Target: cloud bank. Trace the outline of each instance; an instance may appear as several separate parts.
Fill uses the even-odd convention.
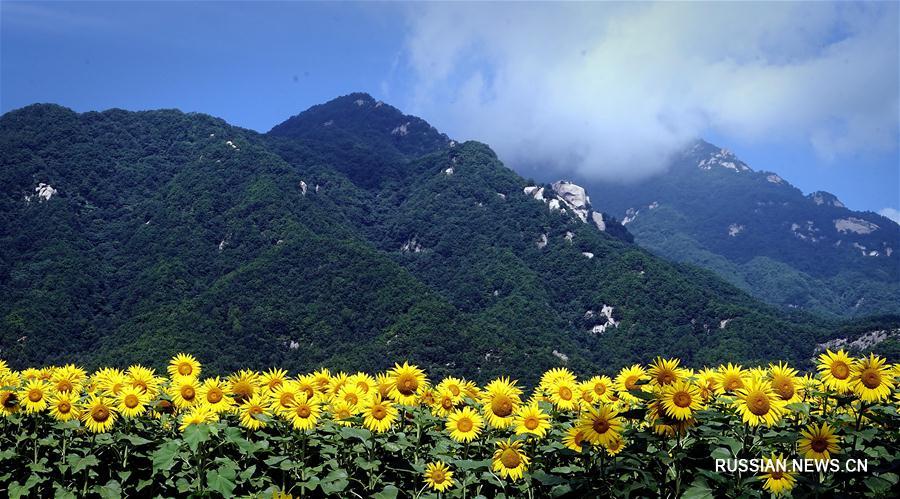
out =
[[[897,149],[899,100],[898,95],[898,4],[720,3],[611,4],[425,4],[408,8],[404,59],[413,73],[411,110],[433,118],[435,125],[457,137],[487,141],[512,165],[541,165],[595,178],[633,180],[662,170],[671,154],[693,139],[710,133],[744,142],[806,142],[822,158],[837,159],[846,154]]]

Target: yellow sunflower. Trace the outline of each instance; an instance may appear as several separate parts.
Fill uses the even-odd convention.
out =
[[[367,395],[375,389],[377,384],[375,378],[368,374],[363,372],[358,372],[348,378],[347,384],[356,388],[358,392],[364,395]]]
[[[741,416],[743,421],[753,426],[764,424],[772,426],[778,422],[786,411],[785,407],[786,403],[774,391],[770,383],[763,379],[749,379],[742,388],[737,390],[734,404]]]
[[[260,376],[260,385],[265,388],[271,393],[274,393],[287,379],[287,371],[279,368],[271,368]]]
[[[155,398],[159,393],[160,380],[156,376],[153,370],[140,365],[131,365],[126,372],[128,379],[128,384],[139,389],[150,399]]]
[[[173,379],[168,391],[174,405],[179,409],[186,409],[200,402],[198,395],[200,386],[196,378],[190,377],[179,377]]]
[[[794,487],[796,480],[794,472],[787,471],[786,467],[778,464],[785,462],[783,455],[772,455],[766,460],[764,467],[767,472],[762,474],[760,479],[764,481],[763,489],[770,491],[774,496],[779,496],[788,492]]]
[[[584,391],[590,391],[595,396],[595,401],[602,402],[609,402],[608,396],[611,394],[612,386],[612,381],[609,377],[604,375],[605,376],[595,376],[584,382],[580,387]]]
[[[241,425],[251,430],[256,430],[267,425],[267,419],[271,417],[272,413],[270,407],[270,398],[266,395],[262,393],[256,393],[242,403],[237,407]]]
[[[118,412],[125,418],[132,418],[141,415],[146,409],[146,404],[145,395],[136,387],[130,386],[122,389],[115,399],[118,403],[117,408]]]
[[[331,379],[330,371],[326,368],[323,368],[317,371],[316,371],[310,375],[313,381],[316,386],[317,391],[321,393],[327,393],[330,385]]]
[[[572,427],[568,428],[562,442],[565,447],[579,453],[583,452],[582,451],[585,440],[585,431],[577,426]]]
[[[683,374],[683,370],[679,369],[680,359],[664,359],[661,357],[657,357],[650,366],[648,373],[650,380],[650,385],[658,387],[663,387],[673,383],[681,379]]]
[[[547,371],[543,374],[539,383],[539,388],[544,391],[548,391],[554,384],[563,383],[573,385],[577,383],[577,378],[571,371],[566,368],[554,368]]]
[[[418,403],[417,396],[418,390],[425,385],[427,379],[423,371],[417,367],[404,362],[402,366],[398,364],[388,373],[392,379],[392,386],[389,397],[400,405],[414,406]]]
[[[873,354],[868,357],[861,359],[853,365],[849,381],[851,390],[864,402],[876,402],[888,399],[894,386],[889,366],[885,366],[886,360]]]
[[[427,485],[438,492],[443,492],[454,485],[453,474],[447,465],[441,461],[437,461],[437,462],[427,463],[425,472],[423,474]]]
[[[803,397],[803,393],[802,386],[799,379],[797,370],[790,367],[786,364],[779,362],[780,363],[770,365],[769,375],[773,389],[780,398],[787,403],[792,403],[800,401]]]
[[[260,389],[259,378],[259,374],[253,371],[245,369],[231,375],[227,380],[228,386],[228,390],[238,404],[240,404],[254,397]]]
[[[49,391],[52,385],[38,379],[34,379],[27,382],[19,392],[18,398],[26,413],[33,413],[40,412],[46,409],[48,404]]]
[[[509,427],[513,422],[514,413],[521,402],[520,396],[522,392],[516,385],[507,378],[500,378],[494,380],[488,384],[482,394],[482,399],[483,409],[487,420],[490,425],[495,428],[501,429]]]
[[[640,365],[636,364],[622,369],[616,378],[615,385],[619,397],[626,402],[634,403],[640,400],[636,397],[628,392],[631,390],[642,390],[638,382],[647,379],[646,371]]]
[[[375,433],[381,433],[388,430],[397,418],[398,412],[391,402],[383,399],[379,396],[374,396],[366,400],[363,404],[362,409],[362,413],[364,417],[364,426]]]
[[[699,389],[701,397],[704,402],[708,402],[715,392],[718,385],[718,373],[714,370],[709,368],[705,368],[696,373],[696,385]]]
[[[289,415],[291,421],[294,428],[298,430],[312,430],[316,425],[321,412],[321,406],[316,398],[308,399],[305,393],[298,393],[292,403]]]
[[[218,377],[208,378],[200,385],[197,396],[201,403],[217,413],[225,412],[231,409],[234,405],[234,400],[226,394],[229,389],[226,383]]]
[[[180,431],[184,432],[189,425],[198,425],[212,423],[218,421],[219,417],[217,412],[207,405],[203,404],[193,407],[182,416],[181,420]]]
[[[271,397],[273,401],[272,406],[273,412],[279,415],[289,416],[292,410],[292,405],[296,398],[301,394],[297,390],[294,382],[289,380],[284,381],[271,392]],[[306,396],[304,392],[302,396]]]
[[[319,393],[314,378],[310,375],[303,375],[305,376],[300,376],[293,382],[295,388],[298,393],[304,393],[307,397],[307,399],[311,399]]]
[[[330,376],[329,384],[328,393],[335,394],[348,382],[349,378],[348,374],[344,372],[339,372]]]
[[[661,404],[667,416],[682,421],[691,418],[694,412],[700,410],[702,406],[702,397],[699,389],[688,381],[677,381],[663,387],[660,396]]]
[[[586,440],[596,445],[605,445],[613,439],[620,437],[623,427],[622,421],[618,416],[618,411],[610,405],[602,405],[598,408],[590,408],[580,416],[578,423],[579,429],[583,431]]]
[[[581,396],[577,384],[574,382],[562,379],[550,385],[546,390],[550,400],[556,408],[562,411],[570,411],[580,407]]]
[[[458,378],[452,377],[446,377],[436,387],[437,392],[442,395],[449,394],[454,404],[462,401],[464,395],[465,385],[464,381]]]
[[[449,416],[446,423],[446,429],[450,434],[451,438],[459,442],[469,442],[478,437],[484,425],[484,421],[480,415],[469,407],[463,407],[462,409],[452,412]]]
[[[805,458],[819,460],[829,460],[833,454],[839,453],[839,449],[838,445],[839,437],[835,434],[833,429],[826,423],[822,423],[818,425],[811,424],[801,431],[801,437],[798,444],[798,451],[803,454]]]
[[[842,349],[835,353],[829,349],[819,356],[819,363],[817,367],[824,386],[840,394],[848,393],[850,387],[850,379],[853,362],[851,358]]]
[[[513,423],[516,435],[527,434],[535,435],[539,438],[543,438],[551,427],[549,415],[541,410],[536,402],[528,405],[522,405],[517,411]]]
[[[9,416],[19,411],[19,402],[17,393],[12,390],[0,390],[0,410],[4,416]]]
[[[99,389],[104,391],[111,396],[117,396],[127,387],[135,387],[123,370],[112,368],[104,368],[95,375],[96,383]]]
[[[50,382],[55,391],[61,393],[79,393],[86,378],[86,372],[82,369],[70,364],[54,370]]]
[[[68,421],[79,417],[79,411],[77,405],[78,400],[76,395],[67,392],[54,394],[48,401],[49,411],[52,417],[59,421]]]
[[[505,440],[501,440],[496,443],[498,447],[493,454],[492,467],[494,471],[499,473],[501,477],[516,480],[521,479],[529,463],[529,459],[522,450],[523,441],[514,441],[509,439]]]
[[[352,425],[351,419],[357,414],[357,410],[355,406],[350,406],[347,402],[340,400],[332,400],[329,408],[332,415],[332,420],[337,424],[344,426],[348,426]]]
[[[201,371],[201,365],[194,356],[189,354],[180,353],[173,357],[167,367],[167,371],[172,378],[181,377],[190,377],[199,378]]]
[[[619,436],[611,440],[604,445],[603,446],[608,455],[613,456],[617,455],[624,449],[627,444],[623,437]]]
[[[351,406],[355,408],[365,403],[370,398],[375,395],[367,395],[361,391],[357,385],[345,384],[335,393],[335,398],[346,402]]]
[[[456,406],[455,402],[456,398],[449,389],[445,388],[444,390],[438,392],[434,402],[431,406],[431,411],[433,415],[443,418],[447,417]]]
[[[110,430],[114,424],[117,418],[117,413],[110,400],[103,396],[93,396],[86,404],[81,416],[81,420],[89,430],[95,433],[102,433]]]
[[[721,394],[732,394],[743,387],[748,376],[745,370],[739,365],[734,365],[728,362],[727,366],[720,366],[716,383],[716,393]]]

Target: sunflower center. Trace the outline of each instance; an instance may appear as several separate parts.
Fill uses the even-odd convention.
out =
[[[573,395],[571,389],[568,389],[570,388],[564,386],[559,389],[559,395],[561,399],[566,400],[571,400]]]
[[[17,404],[17,397],[14,393],[8,392],[2,393],[2,405],[7,408],[14,408]]]
[[[776,390],[780,396],[784,400],[789,400],[794,396],[795,390],[793,383],[786,379],[784,379],[779,381],[776,385]]]
[[[448,387],[448,389],[454,397],[459,396],[461,392],[459,388],[460,387],[454,386],[456,385],[452,385]]]
[[[296,412],[299,417],[303,418],[307,418],[311,415],[311,411],[310,407],[304,404],[297,407]]]
[[[503,450],[500,456],[500,460],[504,467],[509,469],[513,469],[518,467],[521,463],[521,459],[517,451],[511,448],[506,448],[508,449]]]
[[[754,415],[761,416],[766,415],[770,409],[770,402],[768,398],[765,394],[757,392],[748,396],[747,401],[748,408]]]
[[[625,380],[624,384],[626,389],[629,390],[633,390],[637,388],[636,384],[638,380],[638,376],[630,376]]]
[[[524,426],[529,430],[534,430],[539,427],[539,422],[537,418],[533,416],[528,416],[524,421]]]
[[[491,409],[494,414],[499,417],[506,417],[513,413],[513,409],[512,402],[508,397],[504,396],[498,396],[493,399],[491,405]]]
[[[865,387],[870,389],[874,389],[880,386],[882,381],[881,374],[877,370],[870,368],[866,368],[861,375],[861,382]]]
[[[413,395],[418,387],[418,382],[414,376],[405,374],[398,379],[397,388],[400,393],[406,396]]]
[[[741,378],[735,376],[729,378],[723,382],[723,387],[728,391],[733,391],[743,386],[743,382],[739,379]]]
[[[782,471],[773,471],[771,474],[771,478],[774,480],[780,480],[782,479],[784,475]]]
[[[158,409],[160,412],[169,414],[174,412],[174,410],[173,406],[170,401],[165,400],[161,400],[158,405]]]
[[[194,399],[196,395],[194,388],[191,386],[183,386],[181,389],[181,395],[184,400],[190,401]]]
[[[468,432],[472,430],[474,425],[472,420],[468,418],[462,418],[457,421],[457,427],[459,431],[464,433]]]
[[[74,388],[73,384],[68,380],[64,380],[58,381],[56,387],[57,387],[57,391],[65,393],[72,391]]]
[[[833,363],[830,370],[833,377],[840,380],[848,379],[850,373],[849,366],[845,363],[841,361],[838,361]]]
[[[442,398],[441,403],[442,408],[446,410],[452,409],[453,405],[453,400],[448,397],[444,397],[446,398]]]
[[[63,414],[69,413],[71,410],[71,406],[68,402],[64,401],[62,401],[58,403],[56,407],[57,411]]]
[[[307,398],[312,398],[315,394],[314,390],[311,386],[307,386],[300,389],[300,391],[304,392],[307,396]]]
[[[253,391],[253,387],[247,382],[243,381],[239,381],[233,385],[232,389],[238,401],[243,401],[249,399],[252,395]]]
[[[599,383],[594,385],[594,392],[598,395],[602,395],[606,392],[607,388],[604,384]]]
[[[345,401],[355,406],[358,402],[358,398],[356,394],[352,393],[346,393],[344,399],[345,397]]]
[[[37,389],[33,389],[28,392],[28,399],[32,402],[39,402],[43,397],[43,393],[41,390]]]
[[[249,408],[248,413],[253,416],[261,414],[264,412],[262,407],[256,405]]]
[[[595,432],[599,434],[605,434],[610,428],[609,421],[604,418],[597,418],[592,422],[592,427]]]
[[[375,405],[371,411],[372,417],[378,420],[381,420],[385,418],[387,414],[386,408],[381,405]]]
[[[110,413],[108,409],[104,406],[99,406],[92,409],[91,416],[93,420],[99,423],[105,422],[110,418]]]
[[[679,391],[674,394],[673,398],[673,402],[676,406],[681,408],[685,408],[690,406],[692,402],[692,398],[690,394],[683,391]]]
[[[127,408],[132,409],[136,408],[139,404],[139,398],[135,395],[130,393],[126,395],[124,399],[124,403]]]
[[[148,390],[148,386],[146,382],[142,380],[135,380],[132,382],[132,386],[139,389],[143,392],[145,392]]]
[[[828,449],[828,442],[825,438],[819,437],[814,437],[810,443],[810,447],[813,451],[817,453],[821,453]]]
[[[294,402],[294,395],[291,393],[287,392],[280,394],[279,402],[281,406],[285,407],[289,406],[290,403]]]
[[[193,371],[193,369],[191,365],[187,363],[181,363],[178,367],[178,371],[180,375],[185,376],[189,376]]]
[[[585,438],[585,435],[580,431],[579,431],[574,435],[573,440],[576,446],[581,446]]]
[[[208,391],[206,398],[209,403],[215,404],[221,401],[223,397],[222,391],[216,388],[213,388]]]
[[[666,370],[659,373],[657,377],[657,382],[661,385],[666,385],[671,383],[675,380],[675,376],[673,372]]]

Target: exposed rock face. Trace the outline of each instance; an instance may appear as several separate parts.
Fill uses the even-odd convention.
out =
[[[607,304],[603,304],[598,314],[593,311],[589,311],[585,313],[585,319],[597,318],[601,321],[590,329],[593,334],[602,334],[607,331],[611,327],[618,328],[619,322],[612,317],[613,307]]]
[[[726,149],[723,148],[718,151],[711,154],[708,158],[701,160],[698,164],[698,168],[705,170],[710,170],[716,167],[733,170],[738,173],[747,172],[752,172],[751,168],[741,161],[732,153]]]
[[[410,124],[410,122],[406,122],[394,128],[391,132],[392,135],[403,136],[408,135],[408,127]]]
[[[35,199],[40,202],[49,201],[53,196],[57,194],[57,190],[48,184],[40,183],[34,188],[35,194],[25,196],[25,201],[30,202]]]
[[[879,229],[879,226],[865,220],[853,217],[849,217],[844,219],[838,219],[834,220],[835,229],[839,232],[843,233],[852,232],[858,234],[869,234]]]
[[[538,249],[542,249],[547,246],[548,242],[548,239],[547,234],[542,234],[539,240],[535,243],[538,248]]]
[[[840,208],[844,208],[845,206],[836,196],[830,193],[823,191],[817,191],[808,195],[807,198],[814,202],[817,205],[823,205],[836,207]]]
[[[784,180],[779,176],[775,174],[771,174],[767,175],[766,180],[771,183],[778,184],[783,184]]]
[[[425,248],[420,245],[417,241],[417,237],[413,237],[406,242],[401,246],[400,251],[404,253],[418,253],[424,251]]]
[[[876,346],[886,340],[900,337],[900,329],[894,329],[892,330],[878,330],[870,331],[853,340],[846,338],[837,338],[817,345],[815,349],[816,353],[823,352],[827,349],[834,350],[843,349],[855,351],[864,351]]]
[[[558,181],[552,184],[553,190],[564,204],[583,221],[587,221],[590,201],[585,191],[582,187],[568,181]]]
[[[729,225],[728,229],[728,233],[730,237],[735,237],[739,234],[744,230],[744,226],[743,225],[733,223],[733,224]]]
[[[582,255],[589,259],[591,259],[594,257],[594,253],[588,252],[582,252]]]
[[[554,349],[552,352],[552,354],[563,362],[565,363],[568,362],[569,358],[568,356]]]
[[[305,183],[306,182],[301,180],[299,184],[299,186],[301,190],[302,195],[304,196],[306,195],[308,190],[308,185]]]
[[[601,231],[606,231],[606,224],[604,219],[602,213],[596,212],[592,212],[591,217],[593,222],[597,228]]]

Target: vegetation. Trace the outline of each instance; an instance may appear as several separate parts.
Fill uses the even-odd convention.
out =
[[[13,371],[0,361],[0,492],[7,496],[219,496],[460,497],[615,496],[732,497],[791,496],[894,497],[899,484],[895,466],[900,455],[900,418],[898,414],[900,368],[874,355],[853,359],[841,351],[820,355],[815,374],[803,374],[783,363],[748,369],[731,364],[694,371],[674,359],[657,358],[649,365],[631,365],[616,373],[579,379],[566,368],[546,371],[530,395],[506,376],[482,386],[455,376],[431,382],[424,371],[407,363],[378,374],[319,371],[293,376],[276,367],[263,372],[242,370],[227,377],[209,377],[194,356],[179,354],[169,362],[165,377],[136,364],[124,371],[107,367],[90,374],[72,365]],[[734,460],[749,460],[741,471]]]

